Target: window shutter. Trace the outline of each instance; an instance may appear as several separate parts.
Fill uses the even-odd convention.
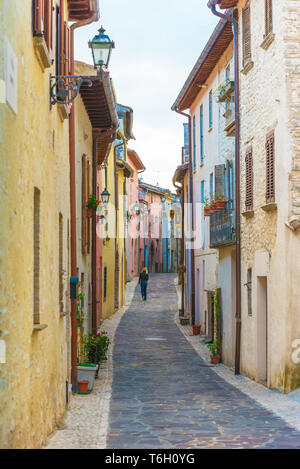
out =
[[[265,33],[266,37],[269,33],[271,33],[273,29],[273,8],[272,1],[274,0],[265,0]]]
[[[244,66],[251,58],[251,32],[250,11],[250,4],[249,2],[243,10],[242,18],[243,24],[243,60]]]
[[[89,159],[87,162],[87,180],[86,184],[87,190],[86,201],[86,205],[88,202],[88,198],[91,194],[90,187],[90,183],[91,165]],[[86,237],[87,243],[87,252],[89,255],[90,251],[90,218],[88,217],[86,221],[87,225],[86,227],[87,229]]]
[[[59,42],[60,40],[59,47],[59,59],[58,57],[59,63],[59,75],[63,75],[64,74],[65,66],[65,57],[64,53],[65,49],[64,40],[65,36],[64,31],[65,27],[64,18],[64,1],[60,0],[59,19]]]
[[[85,255],[86,253],[86,237],[87,227],[86,229],[87,221],[87,196],[86,198],[87,190],[86,184],[87,164],[87,159],[86,155],[83,155],[82,158],[82,254]]]
[[[246,210],[249,211],[253,210],[253,161],[252,148],[251,148],[247,151],[245,159],[246,167],[246,193],[245,202]]]
[[[225,195],[225,164],[215,165],[215,195],[220,194]]]
[[[44,0],[45,2],[45,10],[44,8],[45,14],[45,40],[52,59],[53,41],[53,0]]]
[[[69,75],[70,61],[70,32],[69,27],[68,27],[66,22],[64,22],[64,58],[63,56],[64,62],[64,69],[63,74],[65,75]]]
[[[42,36],[44,32],[43,22],[44,12],[44,0],[33,0],[33,31],[34,35],[38,36]]]
[[[267,135],[266,148],[266,204],[275,202],[275,159],[274,136],[274,131]]]

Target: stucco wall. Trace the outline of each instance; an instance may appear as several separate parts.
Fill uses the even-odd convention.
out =
[[[1,4],[0,28],[3,35],[0,39],[0,79],[4,79],[5,60],[3,55],[6,37],[9,41],[17,58],[18,71],[17,92],[18,113],[13,112],[7,103],[0,104],[0,213],[1,219],[0,242],[0,325],[7,348],[6,364],[0,364],[0,412],[1,416],[0,447],[5,448],[27,448],[40,447],[66,409],[66,382],[69,378],[69,319],[70,303],[65,301],[66,316],[60,316],[59,303],[59,213],[63,218],[63,264],[65,272],[64,291],[68,291],[69,261],[68,241],[69,223],[69,168],[68,121],[61,122],[56,106],[49,110],[49,72],[55,75],[55,66],[43,72],[34,53],[32,33],[31,1],[3,0]],[[49,327],[39,332],[33,330],[33,207],[35,186],[40,190],[40,321]]]
[[[224,130],[226,126],[224,117],[225,105],[217,102],[217,87],[225,82],[225,68],[230,66],[230,78],[233,79],[233,44],[231,43],[222,56],[214,70],[206,82],[206,86],[200,91],[191,108],[191,120],[195,115],[196,143],[196,169],[193,174],[195,231],[197,236],[195,255],[196,308],[202,329],[204,332],[208,310],[207,299],[207,290],[214,291],[219,287],[227,291],[230,286],[227,281],[228,277],[226,273],[223,279],[223,273],[231,262],[230,250],[223,249],[222,256],[217,249],[210,249],[210,217],[204,217],[201,199],[201,182],[204,181],[204,193],[205,197],[210,197],[210,174],[214,172],[215,164],[225,164],[227,160],[232,160],[234,153],[234,137],[228,137]],[[224,301],[222,311],[224,321],[231,323],[234,313],[231,300],[229,303]],[[203,105],[203,145],[204,153],[203,164],[201,164],[200,149],[200,105]],[[213,95],[212,106],[212,128],[209,128],[209,94],[211,90]],[[231,356],[231,347],[230,338],[224,342],[224,356]],[[197,271],[199,271],[199,283],[197,279]],[[221,262],[224,262],[224,266],[220,266]]]

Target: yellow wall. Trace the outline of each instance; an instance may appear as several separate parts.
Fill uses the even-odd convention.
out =
[[[114,158],[113,145],[111,148],[107,162],[107,191],[111,194],[107,210],[108,234],[109,240],[107,240],[104,231],[105,219],[103,223],[103,232],[102,262],[102,319],[105,319],[114,313],[115,310],[114,305],[114,291],[115,269],[115,241],[114,237],[115,219],[115,213],[114,209],[115,205],[114,169]],[[107,294],[105,299],[104,297],[104,268],[107,267]],[[104,185],[104,169],[103,172],[102,179]]]
[[[91,310],[92,300],[91,296],[92,290],[92,220],[90,220],[90,247],[89,252],[83,253],[82,250],[82,158],[84,153],[90,163],[90,171],[89,180],[90,194],[92,194],[93,160],[93,146],[92,127],[84,104],[80,96],[76,97],[75,106],[75,146],[76,168],[76,206],[77,222],[76,226],[77,232],[77,261],[79,281],[78,291],[84,294],[84,305],[83,309],[84,315],[84,323],[83,325],[85,334],[91,331]],[[75,75],[95,75],[94,67],[79,62],[75,62]],[[84,273],[84,284],[81,283],[82,275]]]
[[[10,0],[1,2],[0,28],[2,34],[0,38],[0,79],[4,81],[4,37],[8,39],[17,57],[18,69],[18,113],[14,113],[6,103],[0,104],[0,215],[1,219],[0,242],[0,328],[7,347],[6,363],[0,365],[0,411],[1,419],[0,448],[27,448],[40,447],[66,409],[66,381],[69,377],[69,314],[60,317],[59,306],[59,278],[58,265],[59,213],[63,215],[64,268],[66,272],[64,287],[66,292],[68,288],[69,264],[68,242],[69,206],[69,167],[68,120],[62,122],[56,107],[49,109],[49,75],[55,73],[55,65],[43,71],[36,57],[33,46],[31,1]],[[49,327],[39,332],[33,330],[33,206],[34,186],[41,191],[40,234],[40,310],[41,322]],[[69,301],[65,300],[65,312],[69,313]]]

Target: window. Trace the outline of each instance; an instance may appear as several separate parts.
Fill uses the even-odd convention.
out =
[[[243,30],[243,63],[244,67],[250,60],[251,62],[251,29],[250,12],[251,14],[250,8],[250,4],[249,2],[243,10],[242,16]]]
[[[64,306],[63,302],[64,284],[64,280],[63,259],[63,218],[62,214],[59,214],[59,311],[63,313]]]
[[[201,105],[200,108],[200,154],[201,164],[203,164],[204,157],[204,153],[203,136],[203,105]]]
[[[33,255],[34,259],[33,266],[33,324],[40,324],[40,190],[36,188],[34,190],[34,216],[33,239]]]
[[[252,270],[250,267],[247,271],[247,285],[246,283],[247,289],[247,295],[248,311],[248,315],[251,316],[252,316]]]
[[[44,38],[49,52],[52,52],[53,40],[53,0],[33,0],[33,32],[34,36],[43,36]]]
[[[209,94],[209,129],[211,129],[213,125],[213,104],[212,93],[212,89]]]
[[[196,168],[196,142],[195,123],[195,115],[193,118],[193,169],[195,172]]]
[[[275,156],[274,135],[274,131],[273,131],[267,135],[266,146],[266,203],[275,203]]]
[[[265,0],[265,36],[268,36],[273,30],[273,8],[272,1],[274,0]]]
[[[104,267],[104,287],[103,291],[104,299],[105,301],[107,297],[107,267]]]
[[[225,164],[215,165],[215,196],[224,196],[225,194]]]
[[[253,164],[252,147],[247,150],[245,160],[246,182],[246,189],[245,187],[246,192],[245,201],[246,211],[252,211],[253,209]]]
[[[87,209],[88,197],[91,195],[90,190],[90,162],[85,154],[82,157],[82,254],[85,255],[90,252],[90,219],[88,216]]]
[[[204,203],[204,195],[205,185],[205,181],[201,181],[201,203]]]

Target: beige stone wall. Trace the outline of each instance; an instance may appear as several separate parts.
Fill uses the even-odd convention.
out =
[[[18,72],[17,87],[17,100],[18,108],[16,113],[5,102],[0,104],[0,214],[1,220],[0,243],[0,328],[7,347],[6,363],[0,365],[0,411],[1,417],[0,448],[29,448],[40,447],[66,409],[66,381],[70,378],[69,343],[70,308],[69,301],[65,301],[66,316],[60,316],[59,301],[59,213],[63,218],[63,266],[65,271],[64,290],[67,296],[69,271],[69,167],[68,120],[62,122],[56,107],[49,108],[49,75],[55,73],[55,66],[43,71],[37,60],[33,45],[30,1],[3,0],[1,4],[0,27],[1,31],[0,44],[0,79],[4,80],[5,62],[4,58],[5,38],[9,41],[17,59]],[[40,190],[40,309],[41,323],[48,326],[39,332],[33,330],[33,203],[35,186]]]
[[[273,24],[274,40],[266,51],[262,46],[264,31],[264,8],[260,0],[251,0],[251,28],[253,68],[246,73],[240,73],[241,115],[241,210],[245,210],[245,154],[247,147],[252,146],[253,150],[254,180],[254,216],[250,218],[242,217],[241,223],[242,255],[242,325],[241,348],[241,371],[256,380],[261,380],[261,340],[260,332],[264,322],[260,285],[261,277],[267,278],[267,301],[268,305],[267,332],[267,386],[287,392],[299,385],[300,372],[299,367],[291,362],[292,340],[300,337],[299,306],[299,290],[296,286],[300,280],[300,269],[296,259],[300,249],[300,236],[286,226],[289,216],[297,213],[297,167],[299,126],[296,118],[300,102],[296,78],[300,58],[299,49],[299,24],[300,6],[296,1],[273,1]],[[275,130],[275,195],[277,210],[266,212],[261,208],[266,204],[265,194],[266,154],[265,145],[267,132]],[[252,268],[252,316],[248,316],[247,293],[247,268]],[[240,69],[242,69],[242,58],[240,57]]]

